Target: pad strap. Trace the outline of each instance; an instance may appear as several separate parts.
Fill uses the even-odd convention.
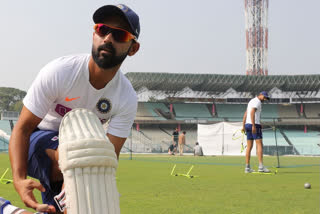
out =
[[[63,189],[58,195],[54,196],[54,199],[58,207],[61,212],[65,212],[64,211],[66,207],[66,203],[65,190]]]

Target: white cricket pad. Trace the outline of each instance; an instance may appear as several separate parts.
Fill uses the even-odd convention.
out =
[[[112,214],[120,214],[119,195],[116,184],[115,176],[118,163],[113,144],[109,141],[101,124],[97,116],[92,112],[86,109],[74,109],[66,114],[62,120],[59,130],[59,165],[64,177],[64,181],[66,198],[66,206],[68,214],[95,214],[99,213]]]

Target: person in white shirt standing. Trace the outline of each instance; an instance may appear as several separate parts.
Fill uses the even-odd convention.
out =
[[[80,108],[87,109],[93,112],[103,124],[108,122],[107,137],[114,147],[114,151],[118,158],[121,149],[130,132],[137,110],[137,95],[128,79],[121,73],[120,68],[126,57],[135,55],[140,47],[138,40],[140,29],[139,17],[135,12],[125,5],[106,5],[97,9],[93,15],[94,26],[92,47],[91,54],[72,55],[59,58],[46,65],[37,76],[23,101],[24,105],[17,123],[10,138],[9,153],[13,175],[14,185],[16,190],[27,207],[36,209],[43,205],[36,201],[32,191],[36,188],[42,192],[43,203],[50,205],[42,212],[57,212],[58,208],[52,198],[60,192],[63,182],[63,177],[58,164],[59,126],[64,115],[74,109]],[[28,179],[27,175],[38,179],[40,183],[32,179]]]
[[[246,161],[245,173],[250,173],[255,171],[250,167],[250,162],[251,152],[253,145],[254,140],[256,143],[258,160],[259,162],[259,170],[257,171],[267,173],[271,171],[263,165],[263,154],[262,129],[260,121],[260,118],[262,107],[261,108],[262,102],[271,99],[266,91],[262,91],[258,96],[250,100],[248,104],[247,109],[244,114],[243,119],[243,126],[242,131],[246,132],[247,138]]]

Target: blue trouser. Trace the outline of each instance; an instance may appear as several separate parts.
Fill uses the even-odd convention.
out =
[[[256,129],[256,133],[254,135],[252,132],[252,124],[245,124],[245,129],[247,137],[247,140],[249,140],[262,139],[262,132],[261,125],[259,124],[255,124]]]
[[[58,211],[58,209],[53,198],[53,197],[61,192],[62,185],[63,181],[54,183],[50,181],[50,177],[52,165],[52,160],[48,156],[45,150],[50,149],[57,150],[59,142],[58,137],[58,131],[41,130],[37,129],[37,130],[33,132],[30,138],[30,142],[28,156],[28,175],[39,180],[46,190],[46,191],[41,193],[43,202],[45,204],[54,205]]]

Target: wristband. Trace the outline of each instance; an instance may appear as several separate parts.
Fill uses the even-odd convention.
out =
[[[10,201],[9,201],[5,199],[0,197],[0,214],[3,214],[3,211],[4,207],[11,204]]]

